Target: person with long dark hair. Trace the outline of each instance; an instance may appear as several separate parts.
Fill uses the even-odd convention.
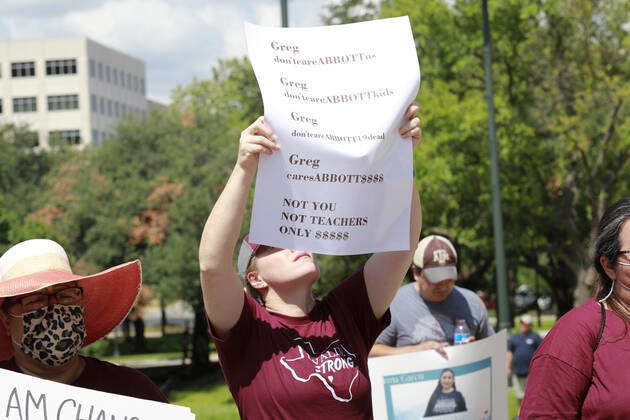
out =
[[[629,325],[630,321],[630,197],[624,197],[607,209],[599,222],[594,246],[593,265],[597,273],[597,282],[593,298],[563,316],[545,338],[535,354],[531,364],[529,379],[520,415],[520,419],[544,418],[625,419],[630,418],[630,402],[627,393],[630,388],[630,370],[628,360],[630,353]]]
[[[433,393],[430,398],[425,412],[424,417],[435,416],[467,411],[465,400],[462,394],[456,388],[454,373],[452,369],[447,368],[442,371],[437,385]]]

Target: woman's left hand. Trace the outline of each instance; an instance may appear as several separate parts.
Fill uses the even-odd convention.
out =
[[[422,131],[419,117],[417,117],[417,113],[419,110],[419,106],[416,104],[411,104],[407,109],[405,116],[409,120],[407,124],[402,127],[399,131],[403,138],[411,138],[413,147],[415,147],[421,140],[422,135]]]

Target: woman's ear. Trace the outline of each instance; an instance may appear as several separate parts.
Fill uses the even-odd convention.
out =
[[[600,263],[606,273],[611,280],[616,280],[616,270],[612,267],[610,266],[609,261],[605,256],[600,256]]]
[[[256,271],[251,271],[246,274],[246,279],[252,288],[256,289],[257,290],[261,290],[267,287],[267,283],[260,277]]]

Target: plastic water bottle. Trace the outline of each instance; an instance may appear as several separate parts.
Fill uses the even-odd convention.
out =
[[[454,338],[454,345],[460,344],[464,344],[464,340],[465,340],[471,336],[470,330],[465,320],[465,319],[455,319]]]

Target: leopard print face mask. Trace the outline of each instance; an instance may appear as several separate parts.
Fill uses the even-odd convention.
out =
[[[33,359],[50,366],[61,366],[76,356],[82,347],[86,333],[82,306],[71,306],[54,304],[23,315],[23,334],[20,346],[22,352]]]

